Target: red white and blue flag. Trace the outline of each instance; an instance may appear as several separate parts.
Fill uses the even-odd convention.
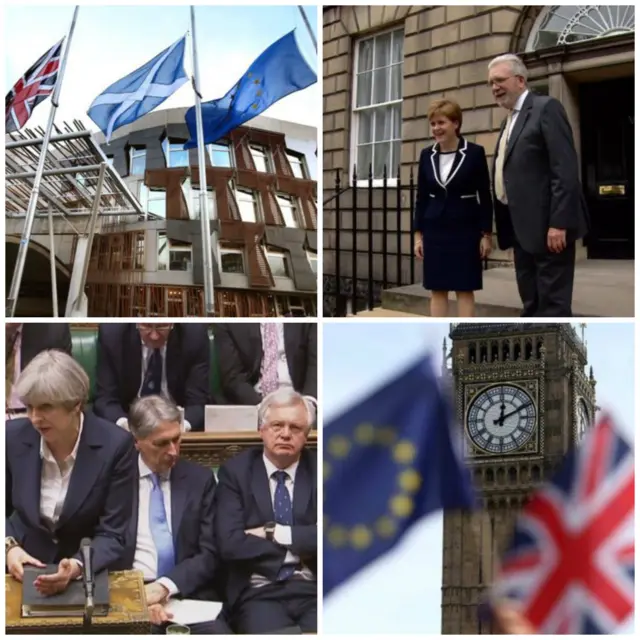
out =
[[[59,72],[63,39],[55,45],[39,58],[16,83],[6,96],[5,101],[5,115],[6,133],[10,133],[21,129],[26,123],[30,117],[34,108],[53,93]]]
[[[526,617],[540,634],[610,634],[634,611],[634,457],[630,446],[619,433],[611,417],[606,416],[601,418],[579,447],[568,454],[555,478],[533,496],[517,521],[513,542],[505,555],[492,592],[492,601],[508,600]]]

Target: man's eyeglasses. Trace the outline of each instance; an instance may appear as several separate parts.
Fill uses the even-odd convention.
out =
[[[172,328],[173,324],[138,324],[138,329],[144,332],[159,331],[157,332],[170,331]]]
[[[506,83],[508,80],[518,76],[515,74],[505,77],[498,77],[490,78],[488,81],[488,86],[490,87],[494,85],[494,84],[498,85],[502,85]]]
[[[292,425],[279,423],[270,423],[266,426],[272,431],[277,434],[283,433],[287,427],[292,436],[298,436],[304,433],[306,430],[305,428],[296,425]]]

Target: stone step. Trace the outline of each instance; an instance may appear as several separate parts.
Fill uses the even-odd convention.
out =
[[[358,317],[421,317],[421,314],[407,313],[406,312],[394,311],[389,309],[385,309],[381,307],[377,307],[376,309],[358,312],[356,315]]]
[[[576,264],[573,303],[573,312],[575,317],[634,317],[634,261],[587,260]],[[476,317],[519,317],[522,307],[517,288],[514,269],[510,267],[498,267],[484,272],[484,288],[476,293]],[[382,308],[391,311],[425,316],[429,315],[430,292],[423,289],[420,283],[402,287],[389,289],[382,291]],[[450,313],[453,318],[456,313],[455,295],[450,293]]]

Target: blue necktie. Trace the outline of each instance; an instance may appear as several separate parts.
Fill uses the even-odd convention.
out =
[[[291,498],[285,483],[289,475],[284,471],[276,471],[273,475],[277,482],[274,497],[274,515],[276,523],[286,526],[293,526],[293,520]],[[288,564],[283,564],[278,573],[277,580],[282,581],[286,580],[292,576],[296,568],[296,565]]]
[[[164,496],[161,487],[159,478],[156,473],[150,475],[153,485],[150,497],[150,505],[149,518],[151,534],[157,551],[157,577],[166,576],[174,568],[175,564],[173,542],[172,536],[168,524],[164,501]]]
[[[161,388],[162,384],[162,369],[163,365],[162,358],[162,354],[160,349],[154,349],[148,360],[142,387],[140,393],[140,397],[144,397],[150,395],[160,395],[162,392]]]

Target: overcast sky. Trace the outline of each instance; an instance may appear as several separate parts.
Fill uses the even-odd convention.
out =
[[[366,633],[389,634],[405,633],[438,634],[441,628],[442,517],[438,514],[424,520],[413,529],[396,549],[363,571],[324,601],[324,633]],[[428,347],[434,350],[440,363],[442,341],[449,331],[449,325],[420,322],[351,322],[325,323],[323,329],[323,410],[325,423],[404,367]],[[590,323],[585,331],[588,347],[589,365],[593,364],[598,405],[612,412],[632,441],[634,420],[634,328],[632,323]],[[633,620],[622,631],[629,633],[633,632]]]
[[[186,33],[190,26],[189,5],[173,6],[149,6],[81,6],[71,46],[60,98],[57,123],[79,119],[91,130],[98,129],[86,114],[90,103],[109,85],[143,65]],[[236,82],[260,53],[279,38],[295,28],[298,44],[307,62],[317,73],[317,56],[297,6],[196,6],[195,11],[201,90],[205,101],[222,97]],[[4,7],[5,94],[32,64],[67,33],[73,13],[73,5],[53,6],[22,3]],[[317,83],[306,89],[287,96],[264,112],[265,116],[317,127],[320,115],[321,84]],[[193,106],[193,90],[188,82],[158,109]],[[45,101],[36,108],[27,126],[46,125],[50,101]],[[317,29],[317,7],[304,6],[314,33]],[[184,62],[187,75],[192,73],[190,45]]]

